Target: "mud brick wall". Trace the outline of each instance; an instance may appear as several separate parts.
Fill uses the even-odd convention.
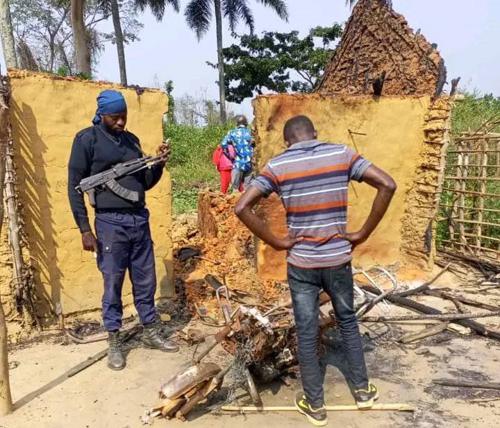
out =
[[[420,163],[417,168],[413,185],[407,195],[405,213],[402,220],[402,251],[406,259],[418,265],[425,267],[432,263],[435,253],[435,231],[437,223],[435,219],[437,213],[441,188],[443,182],[447,148],[450,141],[452,98],[448,97],[441,97],[432,103],[426,115],[423,127],[424,135],[424,142],[420,157]]]
[[[72,216],[67,196],[67,165],[74,136],[80,129],[90,126],[96,107],[96,97],[101,90],[111,88],[110,84],[57,78],[41,74],[14,72],[10,74],[12,90],[11,112],[19,195],[30,254],[35,273],[35,281],[39,297],[52,309],[59,301],[65,314],[82,312],[100,308],[102,292],[102,278],[92,253],[82,251],[80,234]],[[159,184],[147,194],[147,204],[151,213],[152,236],[155,244],[157,276],[159,285],[158,297],[173,293],[172,246],[170,235],[171,221],[171,183],[169,173],[165,172]],[[128,128],[140,138],[143,150],[151,154],[162,140],[162,116],[167,108],[167,97],[160,91],[146,90],[140,97],[135,90],[115,87],[123,92],[127,100],[129,112]],[[0,250],[0,276],[2,280],[2,295],[9,295],[8,285],[11,275],[8,249],[3,239]],[[127,280],[124,291],[124,303],[132,303],[131,287]]]
[[[358,247],[354,254],[354,265],[365,267],[376,264],[412,263],[427,266],[432,257],[432,248],[426,251],[424,237],[428,234],[429,218],[436,210],[435,195],[424,193],[431,189],[435,192],[439,181],[441,163],[446,137],[447,123],[450,110],[448,100],[439,100],[432,106],[430,96],[414,97],[386,97],[378,98],[359,96],[333,97],[313,94],[309,95],[279,95],[258,97],[254,102],[255,122],[258,168],[262,168],[268,160],[285,149],[282,132],[285,121],[296,114],[306,114],[313,120],[321,140],[346,144],[392,175],[398,184],[398,188],[387,214],[368,242]],[[365,184],[355,182],[350,185],[349,193],[348,230],[357,230],[363,223],[370,211],[375,191]],[[281,280],[286,278],[285,253],[279,253],[259,241],[257,248],[257,265],[261,278]],[[282,234],[286,232],[284,211],[278,197],[272,197],[260,206],[259,211],[277,233]]]

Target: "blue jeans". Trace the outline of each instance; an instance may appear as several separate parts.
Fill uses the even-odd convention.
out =
[[[143,325],[155,322],[156,316],[154,297],[156,290],[156,279],[154,253],[149,224],[149,212],[145,209],[124,212],[118,211],[96,212],[95,226],[98,245],[98,255],[97,262],[104,279],[104,292],[102,300],[103,323],[107,331],[115,331],[121,329],[123,312],[122,299],[122,289],[125,276],[127,269],[131,280],[135,307]]]
[[[353,281],[351,265],[348,263],[337,267],[314,269],[303,269],[288,264],[288,280],[291,293],[298,340],[298,357],[303,387],[306,397],[311,405],[316,408],[324,404],[323,378],[318,355],[319,317],[319,295],[322,289],[330,296],[347,357],[351,381],[355,389],[368,387],[368,379],[363,349],[353,302]]]

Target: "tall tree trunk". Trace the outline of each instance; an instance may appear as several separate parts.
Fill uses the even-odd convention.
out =
[[[219,87],[220,115],[221,122],[225,124],[227,120],[226,107],[225,81],[224,64],[223,54],[222,23],[222,19],[221,0],[214,0],[216,22],[217,44],[218,61],[219,83],[218,81]]]
[[[119,8],[118,0],[111,0],[111,9],[112,15],[115,34],[116,43],[118,58],[120,73],[120,81],[123,86],[127,86],[127,80],[126,65],[124,43],[124,39],[122,30],[121,26]]]
[[[18,67],[25,70],[39,71],[39,67],[36,61],[30,48],[23,39],[19,39],[17,43]]]
[[[52,74],[54,71],[54,67],[56,51],[55,38],[55,34],[51,34],[50,36],[50,40],[49,44],[50,52],[49,66],[49,70]]]
[[[8,93],[9,89],[6,80],[0,76],[1,81],[0,84],[0,233],[1,233],[4,215],[3,195],[5,172],[5,163],[6,147],[10,138],[10,122],[8,106]],[[0,416],[13,412],[12,399],[10,390],[8,356],[7,337],[7,327],[2,303],[0,298]]]
[[[14,40],[13,34],[13,30],[10,13],[9,0],[0,0],[0,34],[2,41],[2,45],[6,64],[8,68],[14,68],[18,67]]]
[[[76,65],[76,73],[82,73],[91,76],[91,56],[84,19],[84,14],[85,0],[71,0],[71,17]]]
[[[58,42],[57,48],[58,46],[59,54],[60,58],[64,65],[67,69],[68,74],[71,75],[72,73],[72,65],[66,53],[65,48],[62,42]]]

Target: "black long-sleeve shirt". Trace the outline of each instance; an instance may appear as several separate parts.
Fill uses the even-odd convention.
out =
[[[83,195],[74,189],[82,179],[106,170],[119,163],[139,158],[143,156],[140,148],[139,139],[132,133],[125,131],[118,135],[113,135],[107,132],[103,124],[81,130],[76,136],[73,143],[68,169],[68,192],[71,208],[76,222],[81,232],[86,232],[91,230]],[[130,201],[122,198],[106,188],[102,189],[97,189],[95,194],[96,210],[116,210],[139,209],[145,207],[145,191],[151,189],[161,178],[164,168],[160,165],[156,165],[131,175],[125,176],[117,180],[119,184],[128,189],[139,192],[139,202]]]

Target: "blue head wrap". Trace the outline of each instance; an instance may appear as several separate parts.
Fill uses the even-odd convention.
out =
[[[101,115],[115,114],[122,113],[127,111],[127,107],[126,102],[123,96],[120,92],[113,90],[103,90],[97,98],[97,109],[96,114],[92,122],[95,126],[101,122]]]

